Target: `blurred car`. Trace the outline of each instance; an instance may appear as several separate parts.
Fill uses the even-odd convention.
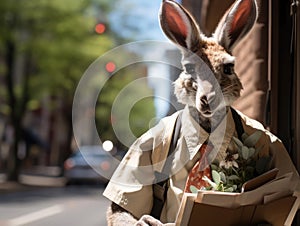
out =
[[[84,146],[70,156],[64,163],[64,176],[66,179],[68,185],[75,182],[84,182],[91,181],[103,183],[107,183],[118,165],[119,161],[119,157],[112,156],[109,152],[103,150],[102,146]]]

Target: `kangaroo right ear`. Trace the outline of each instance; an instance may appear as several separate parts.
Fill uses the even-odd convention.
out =
[[[224,15],[216,29],[214,35],[213,35],[222,46],[227,50],[231,52],[238,42],[243,39],[252,28],[256,22],[258,13],[256,0],[236,0],[235,2],[226,14]]]
[[[194,19],[182,6],[175,2],[171,0],[163,0],[161,7],[160,14],[160,22],[162,29],[168,38],[175,43],[194,52],[197,51],[201,43],[200,31]]]

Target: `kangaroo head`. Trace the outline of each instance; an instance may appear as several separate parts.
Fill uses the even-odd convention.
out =
[[[160,13],[160,21],[162,29],[168,38],[173,42],[178,45],[182,53],[182,61],[183,71],[175,82],[175,94],[179,102],[190,106],[196,108],[199,114],[203,118],[210,118],[222,107],[228,107],[239,97],[242,86],[238,77],[234,70],[235,62],[235,58],[232,54],[232,50],[237,44],[252,28],[257,18],[257,5],[255,0],[237,0],[222,18],[217,27],[212,37],[206,37],[200,30],[194,19],[188,11],[179,4],[171,0],[163,0]]]

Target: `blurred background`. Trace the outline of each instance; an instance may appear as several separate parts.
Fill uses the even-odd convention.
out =
[[[0,4],[1,16],[1,79],[0,124],[1,147],[0,156],[0,169],[6,176],[8,180],[18,180],[21,172],[43,174],[42,166],[46,166],[50,174],[60,174],[65,160],[78,148],[73,138],[72,117],[72,107],[74,94],[80,79],[89,65],[99,57],[115,47],[132,41],[148,39],[159,39],[163,37],[159,29],[157,17],[160,2],[144,3],[137,1],[111,1],[99,0],[57,1],[4,1]],[[103,89],[95,109],[90,109],[90,115],[94,111],[98,130],[104,140],[111,140],[117,150],[127,148],[117,141],[110,123],[114,119],[110,112],[112,104],[121,89],[135,79],[147,76],[147,66],[139,65],[116,72],[117,63],[113,61],[106,61],[98,77],[111,77]],[[148,99],[136,105],[132,113],[134,119],[131,127],[135,134],[141,135],[148,127],[148,123],[156,114],[153,99]],[[145,83],[145,92],[153,92],[153,87]],[[145,9],[152,17],[145,17]]]
[[[104,65],[99,76],[110,77],[103,88],[95,109],[88,109],[87,113],[94,116],[98,132],[106,143],[100,146],[89,146],[88,140],[82,141],[79,145],[83,147],[82,152],[92,154],[84,157],[78,153],[78,144],[74,141],[72,122],[72,107],[74,94],[79,81],[88,67],[99,57],[115,47],[134,41],[153,40],[166,41],[159,27],[158,14],[161,1],[119,0],[5,0],[0,2],[0,225],[105,225],[105,212],[109,202],[100,196],[108,180],[100,177],[99,171],[111,174],[116,166],[109,161],[108,154],[118,159],[122,159],[128,147],[118,140],[112,126],[117,120],[111,113],[112,104],[121,90],[137,78],[148,78],[160,71],[172,81],[176,79],[180,69],[172,67],[161,68],[161,65],[151,63],[134,65],[118,70],[117,61],[109,60]],[[258,120],[281,138],[298,169],[300,165],[300,116],[299,41],[299,14],[293,1],[268,1],[258,0],[260,11],[259,19],[252,33],[233,51],[237,58],[237,71],[241,78],[244,88],[241,98],[235,103],[235,107],[247,115]],[[170,105],[174,98],[171,84],[160,84],[150,79],[133,94],[153,96],[137,102],[130,113],[130,128],[135,136],[139,136],[148,129],[150,124],[182,107]],[[182,0],[181,3],[192,12],[204,33],[208,35],[212,33],[220,18],[234,0]],[[180,53],[174,48],[160,54],[180,60]],[[86,157],[94,160],[92,166],[85,161]],[[142,52],[131,52],[127,54],[135,57]]]

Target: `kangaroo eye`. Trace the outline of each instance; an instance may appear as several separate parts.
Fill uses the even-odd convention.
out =
[[[189,74],[194,74],[195,72],[195,65],[193,64],[187,64],[183,67],[185,67],[185,71]]]
[[[230,75],[234,73],[234,64],[230,63],[226,64],[224,64],[223,67],[223,73],[227,75]]]

